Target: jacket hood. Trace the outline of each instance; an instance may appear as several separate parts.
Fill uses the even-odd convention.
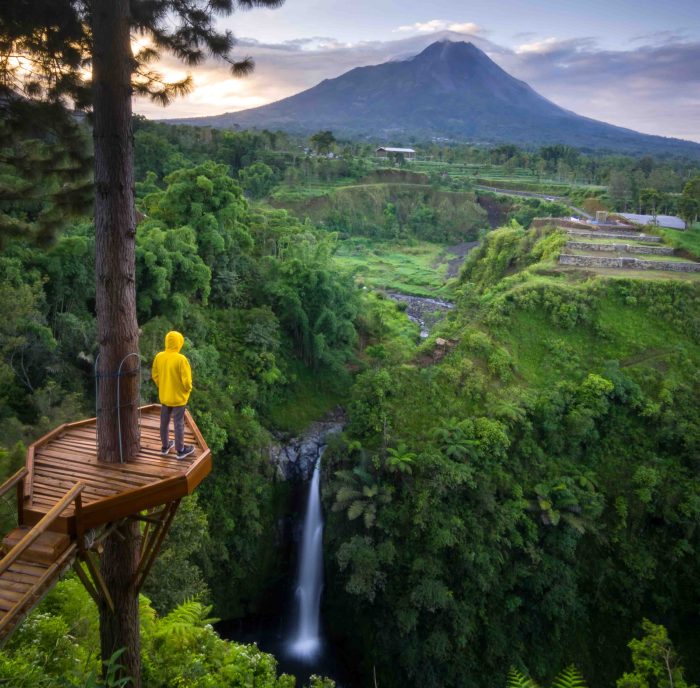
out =
[[[165,345],[166,351],[175,352],[179,352],[182,347],[184,343],[184,338],[182,334],[177,331],[169,331],[165,337]]]

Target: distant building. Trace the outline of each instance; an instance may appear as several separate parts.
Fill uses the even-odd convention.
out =
[[[411,160],[415,158],[416,153],[414,149],[410,148],[380,147],[375,150],[376,157],[385,158],[403,156],[404,159]]]
[[[647,214],[617,213],[621,216],[633,223],[641,225],[655,225],[661,227],[682,230],[686,230],[686,223],[680,218],[676,216],[660,215],[655,216]]]

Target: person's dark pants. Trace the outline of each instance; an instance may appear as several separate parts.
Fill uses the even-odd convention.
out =
[[[169,423],[172,416],[174,426],[175,448],[178,452],[182,451],[184,447],[184,418],[186,406],[177,406],[173,407],[164,405],[161,405],[160,428],[160,434],[163,449],[167,448],[169,443]]]

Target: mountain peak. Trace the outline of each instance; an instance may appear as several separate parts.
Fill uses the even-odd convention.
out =
[[[430,57],[436,56],[443,59],[456,57],[465,58],[480,56],[487,57],[485,53],[476,46],[471,41],[455,41],[445,38],[431,44],[415,56],[415,58]]]
[[[558,106],[537,93],[525,83],[508,74],[472,42],[445,38],[429,45],[418,54],[406,59],[390,61],[379,65],[356,68],[295,95],[265,106],[218,117],[198,118],[201,123],[221,127],[235,126],[276,129],[299,133],[330,129],[337,134],[375,140],[441,137],[457,141],[493,143],[502,142],[535,145],[561,143],[588,149],[639,153],[672,152],[700,157],[700,146],[694,143],[645,135],[579,116]]]

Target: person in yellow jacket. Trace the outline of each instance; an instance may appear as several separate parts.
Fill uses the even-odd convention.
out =
[[[176,331],[169,331],[165,337],[165,350],[160,352],[155,356],[152,367],[152,378],[158,388],[161,407],[160,427],[161,443],[161,454],[166,455],[175,447],[177,459],[182,460],[194,452],[194,446],[184,444],[184,418],[186,406],[192,389],[192,376],[189,361],[180,351],[184,343],[184,338],[182,334]],[[169,428],[171,417],[173,421],[175,441],[169,439]]]

